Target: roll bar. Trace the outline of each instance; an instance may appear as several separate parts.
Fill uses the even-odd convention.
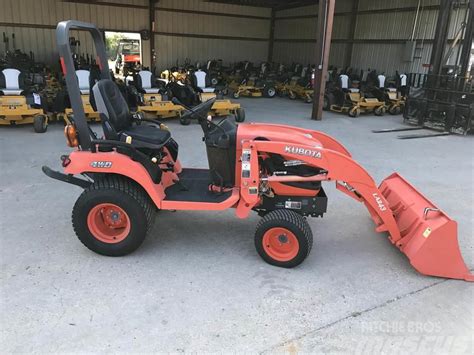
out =
[[[96,61],[100,70],[100,79],[111,79],[109,72],[108,64],[102,32],[94,25],[89,23],[72,20],[58,22],[56,30],[56,36],[58,49],[60,57],[61,68],[65,78],[72,109],[74,114],[74,118],[79,138],[80,148],[87,151],[91,146],[91,138],[84,111],[82,104],[81,95],[78,82],[75,73],[73,58],[69,42],[69,33],[71,29],[86,30],[92,35],[97,55]]]

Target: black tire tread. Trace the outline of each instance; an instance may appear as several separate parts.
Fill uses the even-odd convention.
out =
[[[83,192],[77,200],[72,211],[72,223],[74,232],[79,236],[79,228],[75,223],[76,219],[77,207],[81,202],[81,199],[86,197],[91,191],[98,190],[117,190],[130,196],[135,199],[143,210],[147,221],[146,229],[147,233],[152,229],[156,214],[157,208],[143,188],[136,183],[128,179],[118,175],[110,174],[103,177],[97,180],[86,189]],[[83,245],[92,250],[80,237],[79,239]]]
[[[303,234],[306,239],[308,246],[307,252],[304,256],[303,260],[310,254],[313,244],[313,236],[312,231],[305,217],[291,210],[282,209],[278,209],[268,213],[261,219],[257,225],[256,229],[257,231],[265,224],[272,221],[285,221],[294,225],[300,230],[303,231]]]

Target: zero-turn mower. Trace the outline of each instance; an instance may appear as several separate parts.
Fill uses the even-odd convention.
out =
[[[300,99],[307,103],[312,103],[314,94],[313,86],[312,81],[312,73],[309,67],[304,67],[301,72],[301,76],[293,76],[285,87],[284,91],[288,96],[291,100]]]
[[[370,98],[363,95],[358,87],[351,87],[350,82],[349,75],[343,74],[339,76],[339,85],[335,86],[330,90],[325,93],[324,98],[323,109],[341,113],[347,112],[350,117],[358,117],[361,113],[372,112],[378,116],[384,115],[386,111],[385,103],[384,101],[380,101],[376,98]]]
[[[48,116],[44,112],[40,95],[33,91],[25,88],[25,81],[24,74],[18,70],[13,68],[7,68],[0,71],[0,125],[12,125],[33,124],[34,131],[38,133],[42,133],[46,132],[48,124]]]
[[[81,69],[73,71],[75,73],[77,80],[81,96],[81,99],[83,107],[83,111],[87,120],[94,122],[100,121],[100,117],[99,113],[95,111],[93,106],[91,102],[91,89],[97,80],[99,79],[97,69],[95,66],[91,66],[91,70]],[[71,121],[71,117],[73,114],[73,110],[70,104],[70,99],[66,97],[66,102],[67,108],[65,108],[64,114],[60,113],[57,116],[61,118],[67,123]]]
[[[276,124],[235,124],[230,120],[222,120],[217,124],[205,116],[215,100],[209,100],[183,114],[193,119],[197,119],[202,128],[208,157],[209,168],[198,169],[182,167],[179,158],[179,145],[159,121],[145,120],[139,115],[131,115],[125,102],[117,87],[110,79],[108,70],[101,70],[101,80],[96,83],[93,89],[97,105],[103,121],[104,138],[98,138],[88,128],[84,113],[67,39],[70,28],[88,30],[93,34],[100,62],[107,63],[101,32],[94,25],[73,21],[58,23],[57,32],[58,47],[74,112],[74,122],[64,128],[68,144],[76,149],[61,158],[64,173],[43,166],[43,171],[50,177],[81,187],[83,191],[73,207],[72,220],[74,230],[82,243],[91,250],[102,255],[119,256],[129,254],[138,248],[151,230],[157,210],[181,210],[220,211],[233,208],[238,218],[246,219],[253,210],[262,217],[257,226],[254,239],[258,254],[269,264],[289,268],[301,264],[309,254],[314,238],[306,217],[320,217],[326,212],[327,198],[321,182],[334,182],[338,190],[366,206],[378,232],[388,234],[388,240],[407,256],[412,265],[421,274],[474,281],[474,277],[464,263],[457,241],[457,224],[397,173],[390,175],[378,186],[365,169],[353,159],[344,146],[323,132]]]
[[[240,82],[234,81],[229,84],[228,88],[232,94],[233,98],[237,99],[242,96],[253,97],[262,97],[273,98],[276,94],[276,90],[273,81],[267,80],[266,81],[265,74],[266,67],[262,64],[261,70],[258,76],[255,74],[248,71],[243,73],[243,78]]]
[[[190,77],[192,86],[197,93],[198,102],[202,103],[208,100],[218,98],[214,102],[209,113],[212,116],[220,117],[232,115],[234,116],[236,122],[243,122],[245,119],[245,112],[241,105],[222,98],[222,94],[215,88],[211,86],[209,75],[205,72],[201,70],[194,71]],[[189,120],[184,122],[185,124],[189,124]]]
[[[134,80],[133,82],[140,96],[139,103],[136,110],[143,112],[151,117],[160,118],[171,118],[180,117],[184,108],[169,101],[166,92],[166,87],[167,79],[156,79],[152,72],[147,70],[141,70],[134,76]]]
[[[407,75],[403,74],[397,75],[395,82],[387,85],[387,81],[385,75],[381,74],[377,77],[378,84],[377,93],[373,95],[380,101],[385,101],[386,106],[389,113],[393,115],[397,115],[401,113],[404,109],[406,100],[405,95],[407,83]]]

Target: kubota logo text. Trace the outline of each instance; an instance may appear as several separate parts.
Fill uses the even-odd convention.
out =
[[[94,161],[90,163],[90,166],[94,168],[110,168],[112,166],[112,162],[108,161]]]
[[[373,197],[374,197],[376,202],[378,206],[381,211],[386,211],[386,207],[383,202],[383,201],[377,193],[373,193]]]
[[[320,151],[318,151],[292,146],[285,146],[285,152],[288,153],[300,155],[313,157],[316,158],[321,159],[322,156]]]

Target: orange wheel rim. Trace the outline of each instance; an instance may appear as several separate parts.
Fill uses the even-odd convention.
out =
[[[108,203],[102,203],[91,209],[87,217],[87,222],[88,228],[92,235],[98,240],[102,242],[112,244],[121,242],[127,237],[130,231],[130,220],[128,214],[120,207],[114,204]]]
[[[293,258],[297,256],[299,249],[299,243],[294,233],[285,228],[277,227],[267,230],[265,233],[262,241],[265,252],[272,258],[278,261],[284,262],[292,260]]]

